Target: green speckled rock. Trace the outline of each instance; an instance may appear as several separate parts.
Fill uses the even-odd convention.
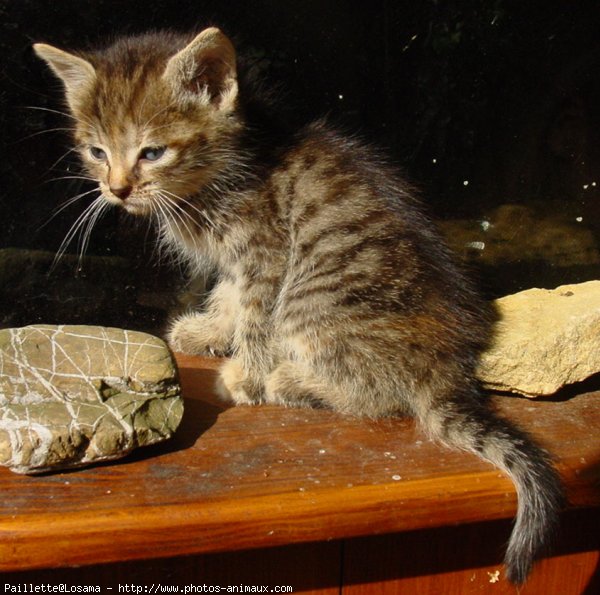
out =
[[[80,466],[99,461],[120,458],[139,446],[149,445],[170,438],[181,420],[183,408],[175,363],[165,343],[156,337],[140,332],[94,326],[36,325],[19,328],[0,330],[0,463],[19,473],[38,473],[56,469]]]

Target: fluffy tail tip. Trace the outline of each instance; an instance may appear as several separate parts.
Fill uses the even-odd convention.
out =
[[[536,560],[547,552],[555,538],[560,518],[560,511],[564,508],[566,501],[563,487],[558,474],[545,456],[541,458],[532,474],[535,479],[530,486],[519,490],[519,507],[514,527],[510,538],[505,557],[506,577],[512,584],[521,585],[526,581]]]

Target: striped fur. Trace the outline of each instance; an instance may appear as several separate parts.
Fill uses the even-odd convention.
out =
[[[208,29],[195,37],[155,34],[121,40],[105,51],[75,56],[40,44],[35,48],[65,83],[67,101],[77,124],[75,136],[88,172],[98,180],[101,198],[136,214],[155,218],[163,243],[198,271],[213,270],[219,278],[203,310],[185,313],[172,323],[168,338],[173,349],[191,353],[232,355],[220,372],[219,392],[239,404],[276,403],[291,406],[326,406],[345,414],[375,418],[405,414],[415,416],[430,435],[451,446],[468,450],[496,465],[514,480],[519,496],[519,511],[506,556],[508,579],[521,584],[555,527],[562,500],[561,485],[547,455],[524,433],[494,415],[485,404],[473,376],[477,359],[490,334],[490,320],[484,307],[418,205],[412,189],[363,144],[336,134],[322,121],[290,132],[270,122],[268,111],[256,100],[237,65],[231,42],[217,29]],[[164,150],[157,160],[144,159],[147,147]]]

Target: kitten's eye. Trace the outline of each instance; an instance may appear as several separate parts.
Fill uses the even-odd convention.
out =
[[[149,147],[143,148],[140,152],[140,159],[144,159],[150,161],[156,161],[160,159],[164,155],[166,148],[165,146],[159,146],[155,147]]]
[[[89,149],[90,153],[94,159],[103,161],[106,160],[107,156],[106,152],[102,149],[98,147],[92,146]]]

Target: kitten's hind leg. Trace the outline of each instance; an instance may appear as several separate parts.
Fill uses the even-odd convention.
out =
[[[288,360],[282,362],[267,376],[265,384],[265,397],[267,402],[292,407],[323,407],[331,397],[335,389],[319,379],[309,366],[300,362]]]

